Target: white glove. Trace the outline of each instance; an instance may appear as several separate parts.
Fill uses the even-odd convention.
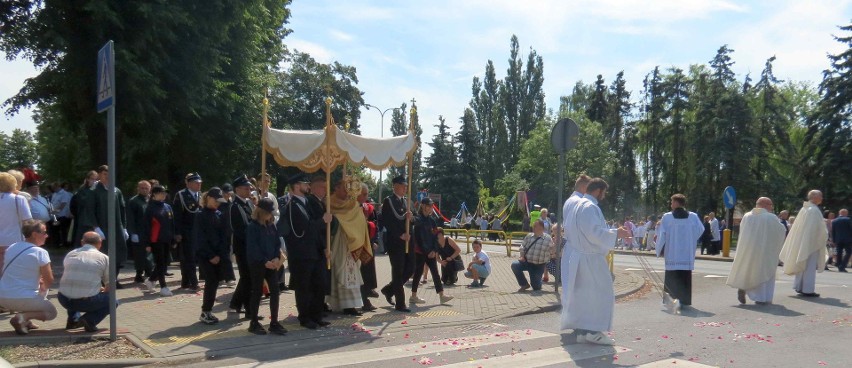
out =
[[[132,234],[130,240],[131,238],[131,242],[138,243],[139,243],[139,238],[138,234]]]
[[[125,241],[128,240],[129,236],[128,232],[125,228],[123,231],[124,239]]]
[[[104,234],[102,230],[98,227],[95,227],[94,231],[99,235],[102,240],[104,240],[106,239]]]

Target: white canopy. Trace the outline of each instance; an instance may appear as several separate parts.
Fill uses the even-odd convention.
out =
[[[322,130],[282,130],[266,127],[264,136],[266,148],[275,158],[280,165],[297,167],[304,171],[311,172],[321,169],[329,170],[346,161],[376,170],[380,170],[392,165],[400,165],[406,162],[408,154],[412,153],[417,147],[416,135],[410,131],[406,135],[388,138],[368,138],[342,131],[337,126],[329,124]]]

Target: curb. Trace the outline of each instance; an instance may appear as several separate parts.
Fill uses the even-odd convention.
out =
[[[733,262],[734,258],[732,257],[713,256],[703,255],[696,255],[695,259],[712,261],[725,262]],[[621,250],[614,250],[614,254],[629,255],[638,255],[652,257],[656,257],[655,253],[644,251],[638,251],[634,253],[633,251]]]

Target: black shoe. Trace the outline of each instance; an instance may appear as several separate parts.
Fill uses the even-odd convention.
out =
[[[408,308],[404,307],[396,307],[395,310],[399,312],[409,313],[412,311]]]
[[[67,330],[76,329],[85,327],[85,326],[82,319],[78,319],[77,321],[67,321],[65,329]]]
[[[367,296],[370,298],[378,298],[379,296],[379,294],[374,290],[370,290]]]
[[[393,295],[390,291],[383,288],[381,291],[381,292],[385,297],[387,302],[391,305],[395,305],[394,301],[393,300]]]
[[[319,326],[316,322],[310,321],[306,321],[308,322],[301,322],[300,325],[305,328],[314,330],[318,328]]]
[[[174,276],[174,274],[173,273],[165,272],[164,275],[168,277]]]
[[[737,297],[740,304],[746,304],[746,294],[745,290],[741,289],[738,289],[738,292]]]
[[[288,286],[284,283],[279,283],[279,289],[281,292],[290,290],[289,289]]]
[[[331,323],[326,321],[320,320],[316,321],[314,321],[318,326],[325,327],[329,326]]]
[[[285,328],[277,322],[271,322],[269,328],[269,332],[275,334],[280,335],[284,335],[288,332],[286,328]]]
[[[365,312],[372,312],[378,309],[378,308],[372,305],[366,305],[362,307],[362,311]]]
[[[136,275],[134,279],[134,283],[143,283],[144,281],[144,280],[143,276],[139,275]]]
[[[838,269],[838,272],[847,273],[849,272],[844,268],[845,269]]]
[[[820,297],[820,294],[816,293],[801,293],[800,295],[803,297]]]
[[[89,322],[82,318],[80,318],[79,322],[81,322],[85,331],[91,333],[97,332],[100,330],[96,327],[98,326],[93,326],[88,323]]]
[[[343,314],[352,316],[356,316],[356,317],[364,315],[360,312],[356,310],[358,309],[352,308],[347,308],[343,310]]]
[[[250,324],[248,331],[251,333],[258,335],[265,335],[268,333],[260,323],[256,321],[252,321]]]
[[[117,290],[124,289],[125,287],[121,284],[117,282],[116,281],[115,288]]]

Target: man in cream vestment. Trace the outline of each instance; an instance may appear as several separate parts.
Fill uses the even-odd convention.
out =
[[[741,304],[746,304],[746,295],[758,304],[767,304],[772,302],[774,293],[777,263],[781,249],[784,243],[786,229],[772,212],[773,206],[771,199],[762,196],[756,203],[756,208],[744,215],[741,222],[736,255],[726,284],[738,289],[738,299]]]
[[[826,245],[828,234],[822,214],[818,206],[822,203],[823,197],[821,191],[813,190],[808,193],[808,201],[804,202],[803,206],[797,215],[782,248],[780,259],[784,263],[783,272],[788,275],[796,275],[793,286],[796,292],[805,297],[819,297],[819,294],[815,293],[815,281],[816,273],[824,271],[827,254]]]
[[[601,178],[595,178],[588,184],[587,193],[574,207],[566,230],[567,248],[563,255],[563,259],[568,258],[566,275],[563,279],[564,294],[561,324],[562,329],[574,329],[578,343],[591,343],[605,345],[613,345],[614,341],[603,332],[612,330],[614,306],[613,280],[605,257],[614,246],[617,239],[626,237],[629,233],[623,228],[609,229],[597,202],[604,199],[608,185]]]
[[[341,179],[335,186],[331,201],[331,212],[334,217],[332,233],[331,280],[331,294],[326,298],[332,310],[339,311],[352,315],[360,315],[356,308],[362,307],[363,303],[360,290],[363,280],[360,271],[361,264],[372,260],[372,251],[365,217],[361,206],[354,198],[350,198],[344,180]]]

